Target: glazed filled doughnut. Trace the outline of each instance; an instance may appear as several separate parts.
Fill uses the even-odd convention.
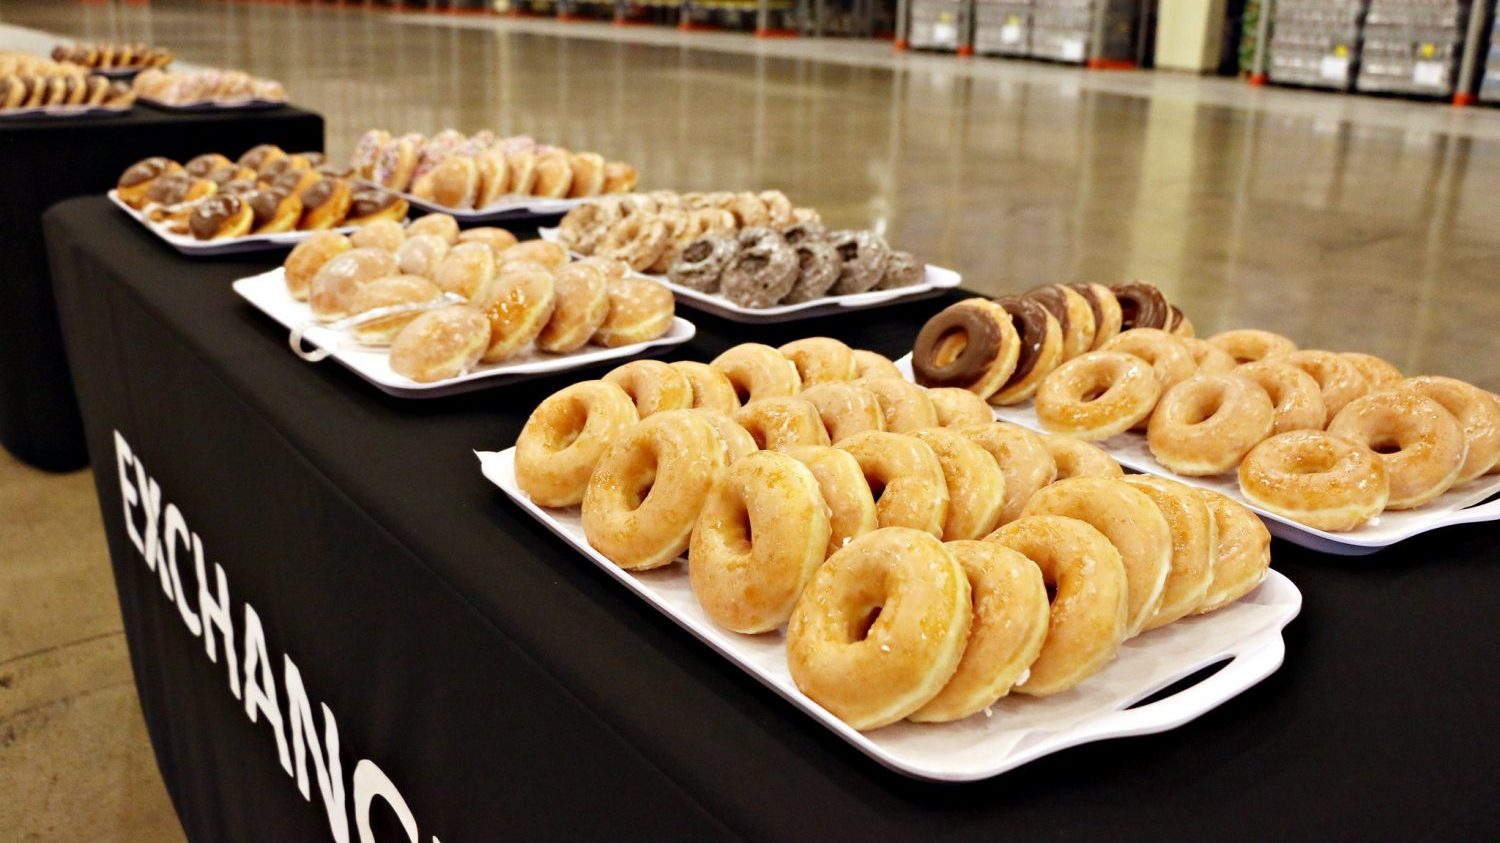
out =
[[[410,275],[393,275],[375,279],[361,286],[355,291],[350,304],[350,314],[364,314],[374,310],[389,307],[435,303],[442,297],[442,291],[428,279]],[[418,316],[420,311],[412,311],[364,322],[352,328],[352,333],[359,342],[372,345],[389,345],[402,328]]]
[[[538,505],[550,507],[574,506],[582,501],[593,470],[607,449],[639,420],[635,407],[629,396],[612,384],[601,381],[585,381],[566,387],[545,400],[531,413],[516,442],[515,461],[516,482],[523,492]]]
[[[911,434],[929,446],[937,457],[947,486],[949,503],[941,538],[945,541],[956,541],[982,538],[995,528],[1006,497],[1005,478],[998,465],[987,451],[960,433],[942,428],[932,428]]]
[[[549,320],[535,339],[539,350],[551,353],[568,353],[586,345],[608,316],[609,310],[608,284],[596,267],[579,263],[560,267],[552,273],[555,307]]]
[[[861,349],[855,349],[854,354],[857,370],[857,379],[864,379],[882,377],[905,378],[902,373],[889,358],[872,351]]]
[[[1384,463],[1375,453],[1364,446],[1321,431],[1302,430],[1275,435],[1254,447],[1241,463],[1238,474],[1241,491],[1249,503],[1287,519],[1320,530],[1339,532],[1356,528],[1385,509],[1389,493],[1389,483]]]
[[[571,198],[577,198],[597,196],[603,191],[605,161],[600,154],[592,152],[578,152],[572,154],[569,159],[572,178],[567,195]]]
[[[1043,515],[1022,518],[1002,527],[984,539],[1020,553],[1036,565],[1051,592],[1047,630],[1039,654],[1030,666],[1029,673],[1012,690],[1037,697],[1065,692],[1113,660],[1127,634],[1128,581],[1121,555],[1106,536],[1086,522],[1061,516]]]
[[[858,385],[872,393],[881,407],[885,430],[895,433],[908,433],[937,426],[937,412],[925,390],[907,381],[887,378],[854,381]]]
[[[1317,350],[1300,350],[1268,358],[1298,368],[1310,375],[1319,385],[1327,412],[1328,417],[1331,421],[1349,402],[1370,392],[1370,385],[1358,368],[1341,355],[1333,352]]]
[[[1098,447],[1082,440],[1064,435],[1044,435],[1042,440],[1055,464],[1057,480],[1073,477],[1121,477],[1124,473],[1119,463],[1110,455]]]
[[[1188,350],[1195,364],[1195,373],[1206,374],[1226,374],[1234,370],[1239,364],[1234,358],[1217,346],[1205,340],[1193,337],[1177,336],[1178,342]]]
[[[999,298],[994,301],[1009,313],[1019,339],[1019,351],[1014,371],[998,391],[987,399],[990,403],[1004,406],[1022,402],[1032,397],[1045,377],[1053,371],[1062,360],[1063,339],[1060,324],[1045,308],[1035,301],[1011,296]]]
[[[675,300],[670,290],[658,283],[644,279],[627,277],[608,281],[609,313],[591,341],[603,347],[618,347],[651,341],[666,334],[672,327],[675,316]]]
[[[400,272],[431,278],[435,277],[438,267],[449,251],[449,245],[441,238],[431,235],[421,235],[413,237],[407,236],[395,252]]]
[[[458,294],[471,302],[486,298],[495,285],[499,270],[493,251],[483,244],[472,243],[453,246],[438,264],[433,279],[443,291]]]
[[[830,440],[815,406],[799,397],[776,397],[753,402],[741,408],[733,418],[750,433],[760,448],[772,450],[800,445],[830,445]]]
[[[1231,375],[1194,375],[1171,388],[1163,395],[1151,417],[1148,428],[1148,442],[1152,455],[1161,465],[1179,474],[1197,477],[1218,474],[1234,469],[1249,450],[1273,433],[1274,407],[1266,392],[1253,381]]]
[[[872,431],[854,435],[842,440],[837,447],[850,453],[859,464],[876,503],[878,524],[882,527],[907,527],[924,531],[941,538],[949,506],[947,485],[940,462],[930,446],[915,437],[893,433]]]
[[[1039,424],[1047,431],[1095,441],[1105,439],[1128,430],[1150,416],[1162,392],[1160,380],[1147,362],[1133,355],[1114,351],[1099,351],[1085,354],[1065,363],[1045,378],[1036,394],[1035,409]]]
[[[1242,364],[1234,369],[1234,374],[1258,384],[1273,402],[1273,434],[1303,429],[1322,430],[1327,423],[1327,413],[1318,383],[1309,375],[1300,369],[1271,359]]]
[[[805,464],[817,481],[829,513],[830,532],[825,558],[832,555],[858,536],[874,531],[878,526],[875,500],[858,461],[848,452],[833,447],[817,446],[794,446],[784,450],[785,454]]]
[[[741,403],[746,404],[767,398],[796,396],[800,390],[801,380],[794,365],[774,348],[759,343],[745,343],[726,350],[709,364],[729,379]]]
[[[458,236],[458,242],[483,242],[498,254],[518,245],[518,241],[514,234],[504,229],[493,227],[477,227],[461,231]]]
[[[695,361],[680,361],[668,364],[686,379],[692,392],[690,407],[711,410],[730,415],[738,411],[741,405],[732,384],[727,377],[707,364]]]
[[[1387,509],[1411,509],[1430,501],[1449,489],[1459,475],[1467,455],[1467,445],[1462,425],[1441,404],[1414,390],[1391,390],[1365,396],[1348,403],[1330,422],[1326,432],[1374,451],[1384,465],[1388,481]]]
[[[927,389],[927,396],[935,409],[938,426],[957,428],[991,423],[994,419],[994,414],[986,402],[974,393],[964,389],[949,387],[939,387]]]
[[[508,265],[524,263],[531,263],[550,269],[555,269],[566,265],[570,259],[565,249],[558,244],[542,240],[530,240],[513,245],[499,252],[497,258],[501,265]]]
[[[958,541],[944,545],[962,567],[970,585],[973,613],[967,645],[955,674],[936,697],[908,717],[915,722],[943,722],[957,720],[984,710],[1009,692],[1018,680],[1025,678],[1032,663],[1037,659],[1047,634],[1050,615],[1047,590],[1039,567],[1025,556],[996,542]]]
[[[688,409],[692,407],[692,387],[680,370],[666,363],[656,360],[636,360],[615,368],[604,376],[603,380],[620,388],[631,398],[640,418],[645,418],[660,412],[669,410]]]
[[[1210,586],[1195,614],[1207,613],[1227,605],[1253,590],[1265,577],[1270,561],[1270,535],[1264,523],[1248,508],[1222,494],[1210,490],[1198,489],[1197,493],[1208,506],[1213,524],[1215,548],[1212,558],[1212,574]]]
[[[1023,297],[1032,299],[1043,305],[1058,321],[1063,337],[1062,360],[1069,360],[1091,349],[1096,329],[1092,307],[1082,294],[1062,284],[1042,285],[1025,293]]]
[[[1461,484],[1485,474],[1500,458],[1500,406],[1483,390],[1463,381],[1439,376],[1423,376],[1402,380],[1396,384],[1396,389],[1413,391],[1435,401],[1454,416],[1463,429],[1467,447],[1467,454],[1454,484]]]
[[[307,300],[312,280],[321,268],[335,257],[352,249],[351,241],[341,233],[328,231],[314,233],[293,248],[284,263],[284,278],[289,292],[295,300],[303,301]]]
[[[1166,518],[1149,497],[1136,488],[1118,479],[1104,478],[1069,478],[1043,488],[1027,502],[1022,515],[1060,515],[1087,522],[1104,534],[1118,550],[1125,568],[1128,591],[1126,637],[1137,635],[1156,614],[1161,604],[1172,557],[1172,533]]]
[[[339,253],[324,264],[313,277],[308,287],[308,300],[313,316],[320,321],[332,321],[350,316],[353,296],[360,286],[375,279],[396,274],[397,268],[395,258],[391,253],[374,249],[351,249]]]
[[[555,290],[551,273],[542,268],[513,268],[500,275],[488,291],[473,303],[491,323],[491,341],[483,357],[484,362],[501,362],[514,356],[529,347],[546,326],[554,313],[556,302]],[[473,244],[486,249],[482,244]]]
[[[1036,492],[1056,479],[1057,467],[1041,435],[1009,423],[996,422],[959,431],[989,452],[999,466],[1005,478],[1005,503],[996,522],[1002,525],[1019,518],[1026,503]]]
[[[1170,326],[1172,317],[1170,305],[1160,290],[1153,285],[1141,281],[1126,284],[1110,286],[1110,292],[1115,296],[1121,310],[1121,331],[1143,328],[1167,330]]]
[[[726,413],[704,409],[691,410],[708,420],[723,441],[726,455],[726,464],[732,464],[740,458],[761,449],[747,430]]]
[[[816,408],[831,441],[835,444],[856,433],[885,430],[884,415],[876,395],[859,383],[835,383],[819,384],[808,388],[799,393],[798,397],[809,402]]]
[[[489,341],[490,323],[476,309],[463,305],[454,305],[424,312],[405,326],[392,341],[388,363],[393,371],[418,383],[427,383],[460,376],[477,364]]]
[[[934,698],[954,675],[966,646],[972,619],[970,584],[961,566],[939,540],[914,529],[886,528],[857,537],[819,568],[795,605],[787,630],[787,663],[794,682],[802,692],[855,729],[869,730],[906,718]]]
[[[1166,519],[1172,535],[1171,563],[1159,608],[1143,629],[1147,631],[1169,624],[1192,613],[1202,605],[1213,580],[1213,568],[1217,539],[1214,518],[1202,495],[1196,490],[1181,483],[1152,475],[1138,474],[1124,477],[1124,481],[1148,496]]]
[[[804,586],[824,560],[830,533],[829,520],[817,479],[807,467],[792,457],[771,451],[762,451],[742,457],[727,468],[704,502],[691,535],[689,575],[693,594],[712,621],[734,632],[753,634],[773,630],[785,623]]]
[[[800,377],[803,389],[820,383],[848,381],[857,376],[857,370],[852,349],[840,341],[826,337],[813,337],[794,341],[781,346],[778,351],[793,363]]]
[[[1223,332],[1210,337],[1207,341],[1229,354],[1237,363],[1248,363],[1258,361],[1272,356],[1289,353],[1297,350],[1296,344],[1287,337],[1267,331],[1252,329],[1237,329]]]
[[[1091,309],[1095,325],[1095,332],[1089,350],[1098,350],[1107,342],[1115,337],[1121,330],[1122,313],[1118,301],[1108,287],[1093,283],[1071,284],[1072,289],[1083,297]]]
[[[357,248],[377,248],[393,252],[397,251],[404,240],[404,230],[400,224],[392,220],[381,220],[359,228],[349,235],[352,245]]]
[[[455,218],[449,214],[439,213],[433,213],[421,217],[413,221],[407,226],[406,233],[408,237],[427,235],[437,236],[447,242],[450,246],[456,244],[460,237],[460,230]]]
[[[1404,378],[1401,372],[1392,364],[1376,356],[1355,352],[1343,352],[1340,356],[1355,366],[1365,378],[1371,390],[1381,390],[1395,385]]]
[[[1104,350],[1121,352],[1133,355],[1151,364],[1165,392],[1195,373],[1196,367],[1193,356],[1179,340],[1163,330],[1147,328],[1136,328],[1122,333],[1105,345]]]
[[[948,387],[966,389],[987,400],[1009,380],[1016,369],[1021,350],[1020,338],[1008,312],[995,303],[982,299],[970,299],[950,306],[931,318],[919,332],[912,352],[912,368],[917,384],[928,387]]]

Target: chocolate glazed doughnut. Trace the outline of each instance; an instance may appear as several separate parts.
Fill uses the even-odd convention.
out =
[[[1063,336],[1062,361],[1069,360],[1090,349],[1095,335],[1097,322],[1088,299],[1073,289],[1060,284],[1051,284],[1035,288],[1022,295],[1041,303],[1058,320]]]
[[[1167,329],[1171,317],[1171,308],[1165,297],[1159,289],[1153,285],[1141,282],[1134,282],[1129,284],[1116,285],[1109,288],[1118,301],[1122,312],[1122,330],[1134,328],[1148,328]]]
[[[1018,360],[1013,373],[999,391],[988,400],[993,404],[1004,405],[1019,403],[1033,397],[1042,379],[1059,365],[1062,356],[1063,334],[1059,321],[1040,303],[1032,299],[1007,295],[993,300],[1010,315],[1020,341]]]
[[[919,333],[913,349],[912,366],[917,384],[928,387],[955,387],[971,391],[983,398],[988,398],[1010,377],[1019,354],[1020,342],[1008,314],[996,304],[980,299],[972,299],[949,306],[929,320]]]

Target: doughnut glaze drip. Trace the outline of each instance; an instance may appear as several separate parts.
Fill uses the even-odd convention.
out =
[[[1171,319],[1170,306],[1161,291],[1153,285],[1140,282],[1109,287],[1119,302],[1122,312],[1122,328],[1167,328]]]

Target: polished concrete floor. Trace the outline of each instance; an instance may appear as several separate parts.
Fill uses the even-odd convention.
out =
[[[130,37],[171,46],[187,62],[240,67],[283,80],[296,101],[327,115],[331,150],[342,155],[368,126],[431,132],[447,126],[519,133],[636,161],[646,186],[691,189],[779,187],[840,225],[878,227],[902,247],[961,271],[974,289],[999,293],[1051,281],[1148,279],[1164,287],[1204,332],[1255,325],[1289,334],[1306,346],[1364,350],[1388,358],[1407,371],[1449,374],[1500,388],[1500,111],[1247,86],[1239,82],[1159,73],[1088,72],[1040,64],[892,53],[885,43],[781,41],[647,29],[231,3],[83,4],[0,0],[0,22],[84,37]],[[88,477],[47,477],[0,460],[0,781],[20,770],[20,790],[0,788],[0,828],[50,839],[153,839],[176,832],[136,712]]]

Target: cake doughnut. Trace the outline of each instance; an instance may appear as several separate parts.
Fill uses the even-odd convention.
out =
[[[832,443],[836,444],[849,436],[867,431],[884,431],[886,427],[881,405],[875,394],[859,383],[829,382],[810,387],[800,392],[797,396],[815,406]]]
[[[618,347],[651,341],[666,334],[673,326],[675,310],[675,300],[671,292],[661,284],[646,279],[626,277],[618,280],[610,280],[607,287],[610,303],[609,314],[592,339],[595,344],[606,347]]]
[[[465,305],[452,305],[424,312],[405,326],[393,339],[388,360],[392,371],[418,383],[430,383],[462,375],[478,362],[489,342],[490,323],[476,310]]]
[[[1022,342],[1010,315],[1002,306],[984,299],[970,299],[949,306],[927,321],[917,336],[912,353],[911,363],[916,383],[926,387],[953,387],[967,390],[984,399],[990,398],[1013,376],[1022,351]]]
[[[841,231],[829,234],[828,241],[838,253],[841,260],[840,273],[830,289],[831,295],[842,295],[862,293],[874,288],[882,279],[890,248],[879,236],[870,231]]]
[[[1189,615],[1202,605],[1213,580],[1213,566],[1217,543],[1217,535],[1214,518],[1203,496],[1195,489],[1172,480],[1152,475],[1135,474],[1124,477],[1124,481],[1148,496],[1166,519],[1172,536],[1171,564],[1157,613],[1145,624],[1144,632],[1164,626]]]
[[[438,266],[449,251],[449,244],[439,237],[431,235],[421,235],[414,237],[407,237],[395,252],[400,272],[431,278],[436,276]]]
[[[557,304],[552,274],[542,268],[513,268],[498,277],[492,287],[473,303],[491,323],[491,339],[482,359],[488,363],[500,362],[515,356],[533,343],[551,319]],[[487,250],[483,244],[473,244]]]
[[[1006,498],[1005,479],[998,465],[985,449],[958,432],[941,428],[931,428],[911,434],[929,446],[937,457],[948,489],[949,504],[941,538],[946,541],[977,540],[995,529]]]
[[[531,500],[541,506],[562,507],[577,505],[582,501],[594,468],[609,447],[639,421],[635,407],[629,396],[616,386],[603,381],[584,381],[564,388],[543,401],[531,414],[516,441],[515,466],[517,484]]]
[[[720,277],[719,291],[733,303],[742,307],[758,309],[774,306],[789,293],[798,278],[799,266],[796,254],[777,233],[768,229],[748,229],[740,233],[741,249],[727,264]]]
[[[374,279],[396,274],[397,270],[395,258],[391,253],[375,249],[350,249],[341,252],[323,264],[312,278],[308,290],[308,301],[314,318],[325,323],[351,316],[350,307],[353,296],[359,287]]]
[[[1212,556],[1212,575],[1210,585],[1200,605],[1192,614],[1204,614],[1225,606],[1253,590],[1264,578],[1269,568],[1271,536],[1264,523],[1250,509],[1220,493],[1198,488],[1196,492],[1208,506],[1213,524],[1215,550]]]
[[[396,253],[406,236],[401,225],[393,220],[380,220],[361,227],[349,235],[352,245],[357,248],[377,248]]]
[[[904,379],[905,377],[899,368],[889,358],[875,352],[863,349],[855,349],[853,353],[857,370],[856,379],[865,379],[891,377]]]
[[[442,296],[442,291],[428,279],[412,275],[392,275],[367,282],[356,290],[350,304],[350,314],[364,314],[381,308],[438,303]],[[418,309],[365,322],[353,327],[352,332],[359,342],[371,345],[389,345],[402,328],[420,314]]]
[[[654,215],[635,214],[626,217],[613,226],[599,244],[598,251],[602,255],[622,260],[638,273],[654,264],[668,244],[668,233],[665,223]]]
[[[881,278],[874,289],[885,290],[914,286],[922,283],[925,277],[925,265],[909,252],[898,250],[889,250]]]
[[[1395,385],[1405,378],[1399,370],[1390,363],[1376,356],[1355,352],[1343,352],[1340,356],[1355,366],[1365,378],[1372,390],[1381,390]]]
[[[733,632],[752,634],[774,630],[786,622],[804,586],[824,560],[830,533],[829,519],[818,482],[806,466],[792,457],[771,451],[759,451],[730,464],[708,495],[691,534],[689,574],[693,593],[709,619]]]
[[[454,293],[470,301],[476,301],[486,298],[495,285],[498,275],[498,265],[492,250],[480,243],[454,245],[438,264],[432,279],[446,292]]]
[[[1003,406],[1020,403],[1033,397],[1043,379],[1055,369],[1062,360],[1063,339],[1060,324],[1045,308],[1034,300],[1009,296],[996,299],[995,303],[1009,313],[1019,339],[1019,349],[1015,370],[998,391],[987,399],[990,403]]]
[[[1117,549],[1124,565],[1127,582],[1127,610],[1126,637],[1134,637],[1155,616],[1161,604],[1172,556],[1172,533],[1166,518],[1150,497],[1120,479],[1075,477],[1056,482],[1035,494],[1023,509],[1023,516],[1059,515],[1087,522],[1104,535]]]
[[[1099,350],[1107,342],[1117,336],[1121,329],[1122,312],[1118,301],[1107,286],[1094,283],[1082,283],[1070,285],[1072,289],[1083,297],[1089,306],[1094,317],[1095,329],[1093,340],[1088,350]]]
[[[852,349],[840,341],[826,337],[810,337],[785,344],[777,350],[794,364],[804,388],[823,383],[849,381],[856,377],[857,371]]]
[[[1421,376],[1402,380],[1395,385],[1398,390],[1415,391],[1436,402],[1453,415],[1463,429],[1468,453],[1453,485],[1462,484],[1483,475],[1500,460],[1500,406],[1483,390],[1466,382],[1442,376]]]
[[[935,537],[941,538],[949,506],[947,485],[940,462],[930,446],[915,437],[895,433],[870,431],[848,437],[835,446],[850,453],[859,464],[876,502],[877,520],[881,527],[907,527],[924,531]]]
[[[808,445],[789,447],[782,452],[801,462],[808,467],[816,479],[829,514],[830,532],[825,558],[840,550],[856,537],[875,530],[878,526],[876,504],[859,463],[851,454],[838,448]]]
[[[1019,680],[1012,690],[1028,695],[1045,696],[1066,691],[1104,667],[1116,656],[1127,634],[1128,579],[1120,553],[1105,535],[1086,522],[1061,516],[1043,515],[1021,518],[997,530],[984,540],[1014,550],[1035,564],[1053,595],[1050,600],[1047,628],[1040,651],[1023,680]]]
[[[1207,341],[1229,354],[1238,363],[1250,363],[1274,356],[1293,352],[1297,350],[1296,344],[1287,337],[1267,331],[1252,329],[1237,329],[1223,332],[1210,337]]]
[[[569,353],[586,345],[608,316],[610,307],[607,283],[598,268],[587,264],[575,263],[557,268],[552,274],[555,299],[555,308],[549,320],[536,339],[536,345],[540,350],[551,353]]]
[[[1191,476],[1215,475],[1234,469],[1249,450],[1271,434],[1274,426],[1274,407],[1266,392],[1253,381],[1231,375],[1193,375],[1165,392],[1152,415],[1148,427],[1148,444],[1154,458],[1163,466],[1176,473]]]
[[[820,239],[805,239],[791,245],[798,259],[798,275],[790,291],[781,299],[781,304],[795,304],[819,299],[827,295],[842,273],[843,262],[837,249],[830,243]]]
[[[774,450],[799,445],[830,445],[830,440],[815,406],[799,397],[773,397],[747,404],[735,413],[734,419],[749,432],[761,449]]]
[[[1349,402],[1370,392],[1370,385],[1358,368],[1341,355],[1334,352],[1315,350],[1299,350],[1287,354],[1277,355],[1268,359],[1294,366],[1310,375],[1319,385],[1329,419],[1333,419]]]
[[[1228,374],[1241,364],[1234,358],[1217,346],[1205,340],[1194,337],[1176,336],[1177,340],[1188,350],[1195,364],[1195,373],[1204,374]]]
[[[622,389],[633,401],[639,418],[646,418],[656,413],[669,410],[688,409],[692,407],[692,389],[686,377],[677,369],[666,363],[656,360],[636,360],[618,367],[606,374],[602,379]]]
[[[1028,677],[1029,668],[1039,655],[1048,631],[1050,612],[1046,587],[1039,567],[1024,555],[996,542],[960,541],[944,545],[960,564],[970,583],[973,614],[968,641],[957,671],[938,695],[908,718],[916,722],[945,722],[961,719],[985,709],[1009,692],[1018,680]]]
[[[482,226],[461,231],[457,238],[458,242],[482,242],[489,246],[500,258],[500,253],[505,252],[518,244],[516,236],[505,229],[487,226]]]
[[[1388,481],[1388,497],[1385,507],[1390,510],[1411,509],[1431,501],[1453,485],[1465,463],[1467,446],[1463,428],[1454,416],[1439,403],[1414,390],[1388,390],[1351,401],[1328,423],[1327,432],[1372,450],[1384,465]]]
[[[1037,287],[1023,294],[1023,298],[1029,298],[1043,305],[1056,319],[1062,332],[1063,342],[1062,360],[1069,360],[1091,349],[1095,333],[1094,315],[1088,301],[1079,292],[1061,284],[1051,284]]]
[[[746,404],[766,398],[796,396],[800,390],[800,378],[794,365],[774,348],[759,343],[745,343],[728,349],[708,364],[727,377],[733,386],[741,403]]]
[[[994,421],[993,412],[985,401],[974,393],[964,389],[948,387],[929,388],[926,393],[934,408],[939,427],[958,428],[984,424]]]
[[[1153,285],[1142,282],[1110,286],[1110,291],[1116,299],[1121,310],[1121,327],[1122,333],[1131,329],[1146,328],[1166,330],[1170,326],[1171,314],[1170,305],[1160,290]]]
[[[999,466],[1005,478],[1006,500],[996,523],[1003,525],[1019,517],[1027,502],[1035,493],[1055,480],[1057,476],[1057,467],[1041,435],[1013,424],[998,422],[959,431],[990,453]]]
[[[1093,441],[1106,439],[1130,429],[1151,415],[1163,390],[1159,379],[1149,364],[1134,355],[1112,351],[1098,351],[1085,354],[1065,363],[1044,379],[1036,394],[1035,411],[1039,423],[1046,431]]]
[[[645,570],[669,564],[686,550],[701,508],[726,467],[726,450],[711,423],[696,411],[678,410],[659,413],[636,424],[615,440],[595,467],[582,501],[582,526],[589,545],[624,570]]]
[[[1179,340],[1162,329],[1137,328],[1125,331],[1105,345],[1103,350],[1122,352],[1136,356],[1151,365],[1162,385],[1164,392],[1194,374],[1196,367],[1193,356]]]
[[[407,238],[425,235],[431,235],[439,237],[451,246],[457,243],[460,238],[460,231],[457,221],[453,216],[443,213],[432,213],[423,216],[409,223],[406,230]]]
[[[515,264],[530,263],[552,270],[559,268],[569,263],[570,258],[566,250],[561,245],[539,239],[518,243],[497,253],[497,259],[502,266]]]
[[[722,234],[708,234],[690,243],[668,270],[667,277],[673,283],[702,292],[718,292],[724,270],[739,252],[739,243],[733,236]]]
[[[726,457],[726,464],[731,464],[744,456],[761,450],[750,433],[730,416],[722,412],[704,409],[692,410],[708,420],[723,441]]]
[[[733,385],[725,375],[707,364],[695,361],[679,361],[668,365],[685,377],[690,387],[692,396],[690,407],[709,410],[732,415],[740,409],[740,402]]]
[[[1315,529],[1334,532],[1353,530],[1384,510],[1389,496],[1389,482],[1384,463],[1374,452],[1360,444],[1321,431],[1299,430],[1272,436],[1250,450],[1237,471],[1241,491],[1248,502],[1271,513]]]
[[[593,254],[611,227],[621,219],[622,211],[619,203],[611,201],[596,201],[582,204],[568,212],[559,223],[558,232],[559,241],[575,252],[587,255]]]
[[[335,257],[352,249],[352,244],[346,236],[337,232],[323,231],[315,233],[293,247],[284,264],[284,278],[289,292],[297,301],[306,301],[312,279],[322,267]]]
[[[889,527],[858,537],[819,567],[797,601],[786,632],[788,669],[794,682],[802,692],[856,730],[871,730],[907,717],[936,697],[955,674],[968,640],[972,619],[972,593],[963,568],[941,541],[915,530]]]
[[[1266,392],[1273,404],[1273,434],[1303,429],[1322,430],[1327,422],[1327,412],[1318,383],[1309,375],[1300,369],[1272,360],[1261,360],[1242,364],[1234,369],[1235,375],[1254,382]]]
[[[1071,436],[1048,434],[1041,438],[1056,467],[1056,481],[1071,477],[1124,477],[1124,470],[1115,459],[1099,447]]]
[[[936,409],[924,389],[904,380],[889,378],[877,378],[855,382],[875,396],[881,408],[885,430],[895,433],[907,433],[938,426]]]

